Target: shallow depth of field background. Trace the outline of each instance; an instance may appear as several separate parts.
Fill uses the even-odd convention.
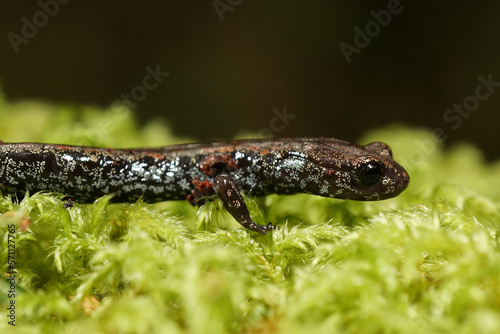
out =
[[[231,138],[242,131],[278,136],[332,136],[355,141],[367,130],[393,123],[442,129],[448,144],[460,141],[469,141],[480,147],[489,159],[497,159],[500,87],[463,115],[446,112],[465,101],[473,102],[480,76],[500,82],[499,1],[470,2],[380,1],[249,1],[245,0],[148,2],[43,0],[38,2],[3,2],[0,6],[2,17],[0,21],[0,88],[10,101],[35,98],[60,104],[108,106],[134,91],[140,101],[132,99],[134,112],[142,123],[160,116],[167,120],[175,134],[203,141]],[[354,46],[357,32],[367,28],[372,29],[369,39],[347,60],[340,47],[342,42]],[[170,73],[159,83],[149,82],[149,90],[142,89],[148,68]],[[390,8],[397,12],[386,19],[385,27],[374,20]],[[275,116],[284,109],[290,116],[284,123]],[[35,31],[26,27],[27,23],[35,25]]]

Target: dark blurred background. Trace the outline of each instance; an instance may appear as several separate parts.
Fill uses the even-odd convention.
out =
[[[1,1],[0,80],[1,89],[10,101],[35,98],[58,103],[87,104],[107,107],[122,96],[132,94],[130,103],[142,123],[160,116],[167,120],[176,134],[206,140],[230,138],[240,131],[261,132],[276,136],[331,136],[354,141],[366,130],[394,123],[442,129],[449,138],[446,142],[469,141],[480,147],[490,159],[498,159],[500,94],[500,1],[467,2],[395,1],[264,1],[234,0],[125,2],[121,1],[42,0],[38,1]],[[480,76],[498,83],[487,91],[485,87],[476,92]],[[446,111],[465,101],[471,111]],[[282,116],[285,105],[288,118]],[[159,71],[155,78],[149,72]]]

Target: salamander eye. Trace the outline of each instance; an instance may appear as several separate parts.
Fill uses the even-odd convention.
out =
[[[354,183],[358,186],[363,188],[372,186],[378,183],[381,179],[384,171],[381,165],[376,162],[372,161],[362,165],[353,172],[353,177]]]

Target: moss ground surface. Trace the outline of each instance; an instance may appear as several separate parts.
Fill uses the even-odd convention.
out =
[[[223,209],[218,200],[197,209],[184,202],[108,204],[109,198],[103,197],[91,205],[79,205],[67,210],[62,207],[61,194],[39,193],[12,201],[8,195],[0,196],[0,270],[3,278],[0,282],[0,333],[351,333],[500,333],[500,252],[499,245],[500,163],[484,163],[481,153],[471,145],[458,145],[446,150],[425,130],[399,126],[391,126],[365,134],[361,144],[376,140],[387,142],[393,149],[396,159],[410,171],[411,185],[400,197],[380,202],[352,202],[307,195],[271,196],[249,199],[251,213],[259,223],[275,222],[280,228],[266,237],[242,229]],[[34,102],[11,104],[0,98],[0,139],[6,142],[27,141],[122,147],[156,146],[184,142],[189,139],[175,137],[164,123],[154,121],[140,128],[126,109],[102,110],[84,107],[55,106]],[[10,224],[15,224],[16,276],[15,299],[9,298],[8,245]],[[16,327],[9,325],[6,310],[12,299],[16,302]]]

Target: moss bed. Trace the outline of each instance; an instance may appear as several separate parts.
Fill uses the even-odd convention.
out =
[[[110,197],[104,197],[89,205],[75,204],[74,208],[64,209],[61,194],[39,193],[17,199],[5,194],[0,197],[0,270],[4,279],[0,281],[1,333],[346,333],[500,333],[500,252],[499,245],[500,163],[486,163],[478,150],[467,143],[444,150],[428,130],[400,126],[390,126],[366,133],[359,144],[382,140],[392,147],[396,158],[410,173],[411,181],[407,190],[396,198],[378,202],[353,202],[308,195],[270,196],[248,199],[251,213],[259,223],[273,222],[280,228],[264,237],[241,228],[223,209],[220,201],[210,202],[198,209],[183,200],[151,204],[141,202],[109,204]],[[52,105],[30,101],[12,104],[0,97],[0,139],[6,142],[26,141],[116,147],[158,146],[190,141],[173,135],[166,124],[157,120],[140,127],[127,109],[101,110],[97,108]],[[15,237],[16,254],[15,297],[9,298],[8,239]],[[13,299],[15,303],[15,327],[10,325],[7,310]],[[9,232],[8,225],[15,226],[14,233]]]

